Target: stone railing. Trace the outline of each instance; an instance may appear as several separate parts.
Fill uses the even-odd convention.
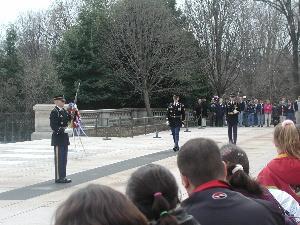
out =
[[[82,125],[84,130],[90,130],[86,133],[90,133],[94,129],[97,133],[101,128],[114,127],[120,126],[123,127],[129,126],[129,121],[133,121],[133,117],[135,122],[134,126],[144,125],[145,121],[140,118],[146,118],[147,114],[146,110],[142,108],[124,108],[122,109],[110,109],[88,110],[80,110],[82,121]],[[32,140],[41,139],[45,139],[50,138],[52,133],[51,129],[49,125],[49,116],[51,111],[55,106],[52,104],[38,104],[33,107],[35,114],[35,130],[31,137]],[[165,117],[166,111],[165,109],[155,109],[157,108],[153,109],[152,108],[153,116],[161,117],[161,118]],[[121,125],[119,124],[122,120]]]
[[[34,113],[23,112],[21,113],[0,113],[0,143],[14,142],[27,141],[31,139],[31,135],[34,130]]]

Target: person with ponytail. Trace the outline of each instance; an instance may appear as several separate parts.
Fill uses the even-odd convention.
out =
[[[227,181],[231,186],[232,189],[248,197],[265,200],[271,202],[273,206],[279,208],[279,209],[286,220],[286,224],[293,224],[300,223],[300,207],[298,203],[294,198],[284,191],[271,189],[269,190],[261,185],[255,180],[249,176],[249,161],[246,152],[236,145],[229,144],[224,146],[220,148],[222,159],[226,164],[227,170]]]
[[[267,165],[259,174],[257,180],[263,185],[268,188],[276,188],[286,192],[292,196],[300,204],[300,195],[299,191],[300,183],[300,140],[299,133],[293,121],[289,120],[285,120],[285,121],[275,127],[274,136],[274,143],[278,154],[276,158],[270,161]]]
[[[264,196],[264,191],[260,184],[249,176],[249,161],[246,153],[239,147],[235,145],[229,144],[221,147],[220,151],[221,151],[222,160],[226,163],[227,171],[227,178],[226,176],[227,181],[235,191],[237,191],[243,194],[248,197],[258,198],[266,200],[270,200],[269,196]]]
[[[131,175],[126,188],[126,194],[129,198],[148,219],[151,225],[200,225],[192,216],[187,214],[183,209],[179,207],[178,186],[174,177],[169,170],[162,166],[154,164],[149,164],[138,169]]]

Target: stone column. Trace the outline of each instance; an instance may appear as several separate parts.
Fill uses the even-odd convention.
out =
[[[52,131],[50,127],[50,122],[49,117],[52,110],[55,106],[54,104],[35,104],[37,105],[33,106],[33,109],[35,113],[35,131],[31,136],[31,140],[50,139],[51,137]]]
[[[38,104],[32,107],[35,113],[35,117],[34,126],[35,127],[34,131],[31,135],[31,140],[47,139],[51,138],[52,130],[51,132],[49,116],[51,111],[55,106],[54,104]]]

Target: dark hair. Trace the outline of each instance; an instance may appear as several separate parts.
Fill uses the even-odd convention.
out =
[[[190,140],[184,144],[178,154],[177,161],[178,167],[181,174],[189,178],[192,184],[198,186],[209,181],[216,179],[220,179],[225,173],[220,153],[219,148],[216,143],[212,140],[203,138],[199,138]]]
[[[125,195],[106,186],[93,184],[91,184],[75,192],[63,203],[57,209],[55,217],[55,225],[129,225],[147,225],[147,221],[144,216]]]
[[[178,187],[175,178],[169,170],[162,166],[153,164],[149,164],[138,169],[132,174],[128,182],[126,190],[127,195],[139,209],[150,221],[153,220],[157,221],[157,224],[162,225],[178,225],[177,219],[168,212],[175,208],[179,202],[178,199]]]
[[[227,167],[227,179],[230,185],[234,188],[248,192],[250,194],[258,195],[262,195],[263,194],[263,190],[259,183],[257,182],[249,176],[249,161],[246,152],[237,146],[232,144],[228,144],[221,147],[220,151],[221,151],[222,160],[226,163]],[[240,165],[244,168],[233,173],[233,170],[238,166],[236,165]]]

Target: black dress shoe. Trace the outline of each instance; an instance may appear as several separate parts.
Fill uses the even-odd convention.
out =
[[[61,179],[59,179],[54,182],[56,183],[71,183],[72,182],[71,179],[63,178]]]
[[[71,183],[73,181],[70,179],[64,178],[63,180],[64,182],[62,183]]]
[[[179,147],[174,147],[173,150],[175,152],[179,151]]]
[[[63,179],[58,179],[54,181],[56,182],[54,183],[63,183]]]

